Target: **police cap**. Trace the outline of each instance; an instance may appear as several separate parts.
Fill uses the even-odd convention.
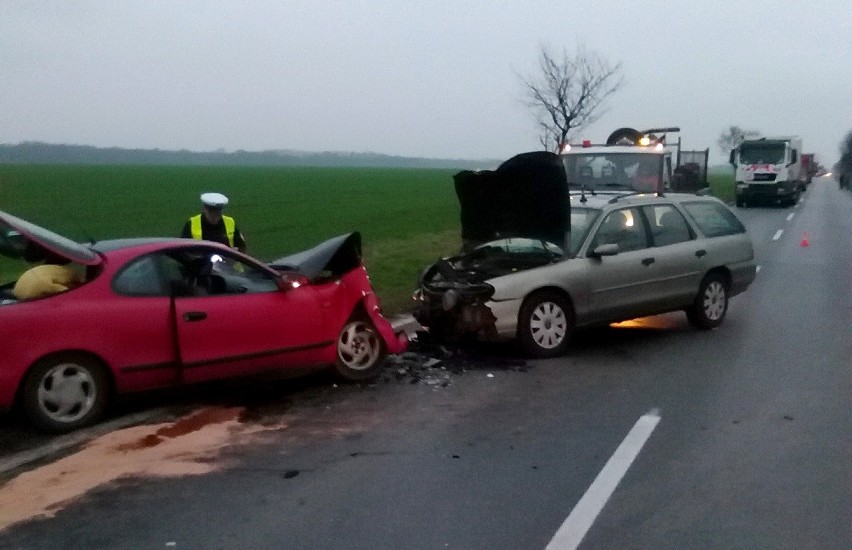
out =
[[[204,205],[211,208],[220,209],[228,204],[228,198],[224,194],[213,192],[209,192],[201,194],[201,200]]]

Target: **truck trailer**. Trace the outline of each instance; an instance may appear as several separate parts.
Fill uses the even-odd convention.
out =
[[[817,163],[814,153],[809,153],[811,154],[806,153],[801,155],[802,165],[802,169],[804,173],[805,177],[805,183],[810,184],[814,175],[816,175],[818,169],[817,167]]]

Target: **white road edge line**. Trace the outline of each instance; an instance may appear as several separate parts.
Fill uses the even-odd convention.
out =
[[[787,216],[786,221],[788,221],[788,222],[792,220],[795,215],[795,213],[791,213]]]
[[[776,241],[780,238],[784,231],[785,230],[781,229],[777,231],[773,237],[772,241]]]
[[[658,409],[653,409],[648,413],[639,418],[633,427],[600,472],[553,537],[545,550],[572,550],[577,548],[633,462],[661,419]]]
[[[759,273],[761,269],[761,265],[757,265],[756,268],[756,273]]]

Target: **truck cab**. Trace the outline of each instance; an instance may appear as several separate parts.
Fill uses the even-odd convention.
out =
[[[640,147],[629,145],[616,145],[612,146],[600,145],[585,145],[587,146],[563,148],[562,155],[570,188],[599,192],[624,190],[642,193],[659,193],[671,189],[672,176],[671,155],[664,147]]]
[[[682,151],[679,138],[673,143],[666,143],[666,133],[679,132],[679,128],[659,128],[646,130],[642,132],[629,128],[621,128],[611,133],[605,144],[593,144],[586,140],[579,144],[564,143],[560,149],[570,188],[597,192],[606,191],[630,191],[640,193],[662,193],[667,191],[693,193],[698,193],[707,187],[707,162],[709,150],[697,151]]]
[[[765,202],[792,205],[796,203],[805,184],[805,179],[802,168],[801,149],[801,139],[794,137],[764,138],[743,141],[738,147],[731,151],[730,162],[735,167],[735,183],[736,203],[738,207],[745,207],[748,203]]]

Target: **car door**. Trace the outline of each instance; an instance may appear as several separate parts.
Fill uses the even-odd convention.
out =
[[[110,284],[113,295],[106,303],[96,303],[90,300],[85,306],[100,311],[101,322],[88,329],[88,337],[104,342],[104,349],[98,354],[117,371],[115,381],[118,391],[141,390],[172,385],[179,383],[179,364],[175,350],[169,291],[159,272],[157,254],[147,254],[132,259],[116,271]]]
[[[308,285],[282,290],[278,286],[275,274],[269,270],[217,250],[195,249],[189,254],[169,256],[167,268],[177,290],[174,300],[175,326],[184,382],[192,382],[247,374],[274,367],[292,365],[307,365],[313,363],[319,348],[330,345],[334,339],[325,331],[313,289]]]
[[[639,208],[622,208],[606,213],[592,240],[587,255],[589,290],[589,317],[591,321],[608,321],[641,316],[655,296],[657,281],[660,277],[660,271],[650,244],[646,225]],[[593,251],[600,245],[618,244],[617,254],[596,257]]]
[[[651,231],[655,262],[658,266],[659,276],[655,283],[654,293],[657,307],[660,311],[683,306],[691,302],[694,297],[702,275],[706,269],[707,251],[703,240],[698,240],[696,234],[691,228],[683,214],[671,203],[663,203],[641,207]]]

